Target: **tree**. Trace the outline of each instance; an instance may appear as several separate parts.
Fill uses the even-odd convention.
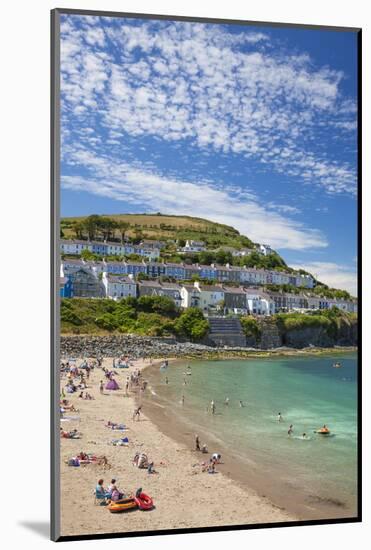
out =
[[[82,222],[78,222],[78,221],[74,223],[72,228],[75,234],[75,236],[77,239],[81,239],[83,238],[83,234],[85,230],[85,226]]]
[[[118,222],[118,229],[121,235],[121,241],[123,244],[125,237],[126,233],[129,227],[130,227],[130,223],[122,221]]]
[[[197,308],[187,308],[175,322],[175,329],[178,334],[186,337],[194,341],[198,341],[205,337],[207,333],[209,328],[209,322],[205,319],[201,310]]]
[[[83,225],[88,234],[88,238],[90,241],[95,239],[97,234],[101,218],[101,217],[95,214],[89,216],[84,220]]]

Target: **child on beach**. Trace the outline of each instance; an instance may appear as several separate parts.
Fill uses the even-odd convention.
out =
[[[134,421],[136,417],[138,422],[139,421],[141,412],[141,408],[143,407],[139,406],[138,408],[134,410],[133,417],[133,421]]]
[[[103,385],[103,380],[101,380],[100,383],[99,390],[100,388],[100,393],[103,394],[104,384]]]

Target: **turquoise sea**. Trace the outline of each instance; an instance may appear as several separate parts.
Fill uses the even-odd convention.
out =
[[[268,496],[275,503],[295,512],[302,518],[354,517],[356,513],[357,477],[357,357],[355,352],[337,355],[238,360],[174,362],[165,372],[154,366],[145,373],[150,383],[151,396],[147,403],[152,408],[165,432],[167,427],[192,445],[195,432],[200,435],[201,443],[206,443],[210,452],[220,451],[225,459],[224,471]],[[331,437],[318,435],[313,431],[325,424],[331,429]],[[188,363],[191,367],[191,375],[184,375]],[[288,437],[289,424],[293,424],[293,435]],[[215,415],[210,410],[211,399],[215,404]],[[339,362],[342,368],[333,368],[334,362]],[[279,412],[283,421],[276,420]],[[301,437],[305,431],[307,439]],[[230,404],[224,404],[227,397]]]

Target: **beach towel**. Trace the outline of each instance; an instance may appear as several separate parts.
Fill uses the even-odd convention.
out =
[[[124,438],[111,440],[111,444],[113,444],[115,446],[124,446],[128,445],[129,441],[127,437]]]

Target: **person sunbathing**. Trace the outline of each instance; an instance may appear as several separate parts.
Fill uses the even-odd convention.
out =
[[[149,464],[147,455],[144,453],[140,453],[138,456],[136,465],[137,465],[138,468],[143,469],[148,468],[148,466]]]
[[[88,454],[84,453],[85,452],[80,452],[77,456],[78,459],[81,460],[89,460],[89,458]]]

